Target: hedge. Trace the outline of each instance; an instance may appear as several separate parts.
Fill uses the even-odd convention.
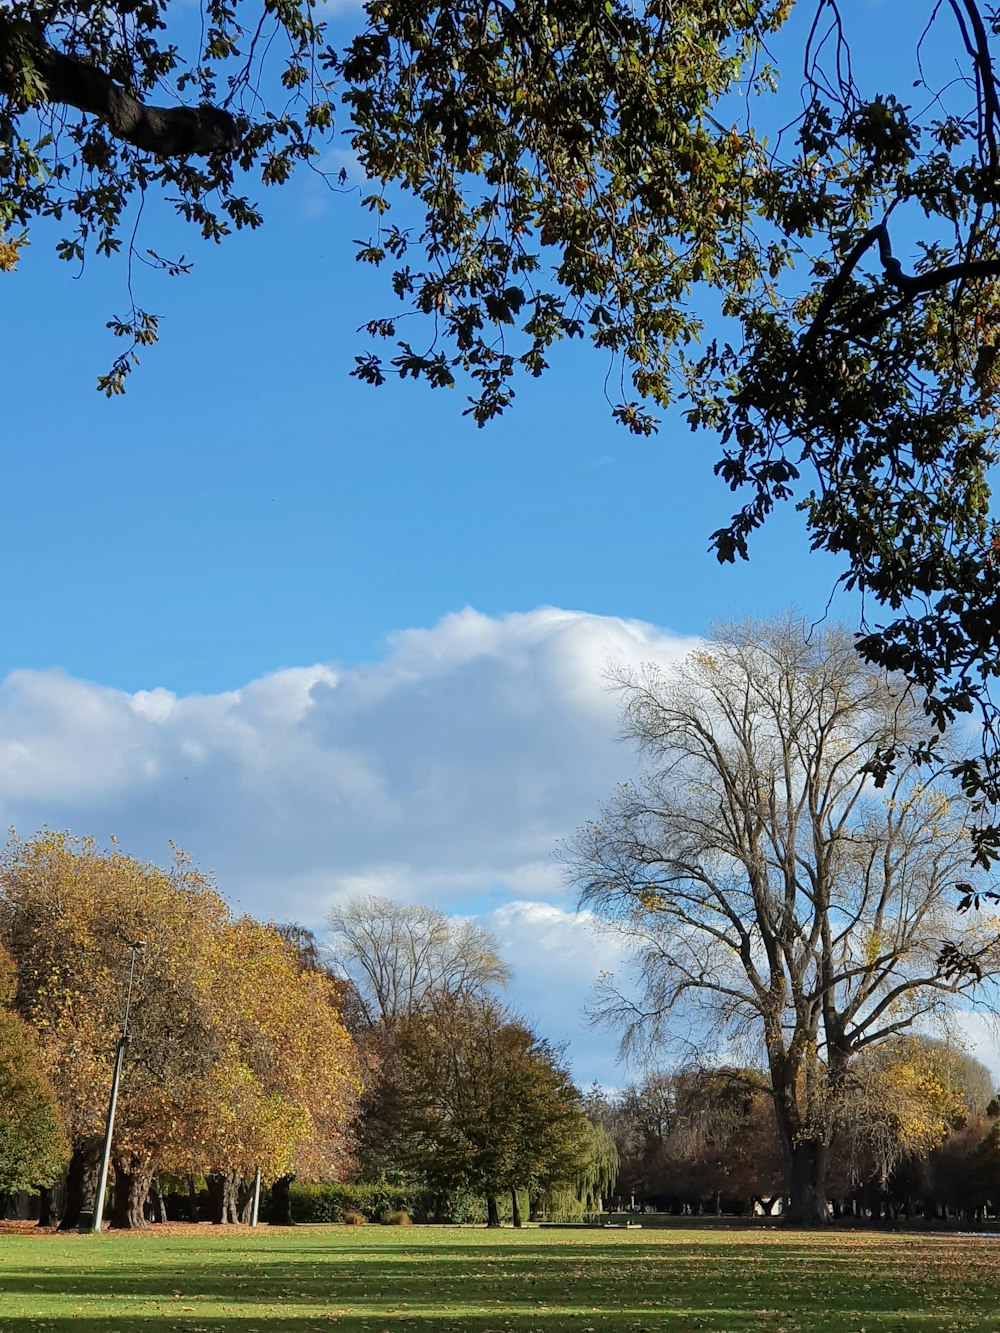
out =
[[[421,1220],[427,1220],[434,1212],[434,1199],[424,1191],[411,1187],[382,1184],[303,1183],[293,1182],[290,1193],[293,1221],[317,1223],[342,1221],[345,1212],[356,1210],[375,1222],[390,1212],[404,1211]]]

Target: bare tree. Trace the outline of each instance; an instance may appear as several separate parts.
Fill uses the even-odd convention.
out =
[[[920,701],[905,684],[860,662],[844,630],[806,636],[802,625],[790,619],[731,627],[668,678],[653,668],[618,674],[625,733],[651,765],[650,773],[619,788],[596,822],[583,827],[565,856],[584,903],[630,941],[641,984],[641,1001],[608,994],[603,1016],[623,1025],[627,1042],[664,1040],[682,1020],[703,1038],[749,1036],[764,1046],[794,1219],[811,1221],[825,1218],[828,1153],[853,1056],[907,1030],[924,1028],[961,1002],[974,1003],[990,991],[1000,965],[995,924],[957,914],[952,886],[968,877],[970,850],[961,794],[915,759],[926,724]],[[950,962],[949,943],[975,965],[959,970]]]
[[[497,953],[497,942],[493,934],[471,921],[453,917],[427,905],[401,905],[379,896],[369,895],[352,900],[333,911],[327,920],[334,937],[329,949],[333,966],[342,977],[353,985],[370,1026],[392,1025],[402,1016],[424,1009],[436,999],[459,1000],[481,996],[508,983],[510,970]]]

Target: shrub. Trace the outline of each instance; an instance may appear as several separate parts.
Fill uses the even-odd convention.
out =
[[[343,1213],[343,1224],[353,1226],[365,1225],[368,1220],[364,1214],[354,1210],[349,1210]]]
[[[314,1183],[294,1182],[290,1189],[292,1214],[294,1222],[305,1223],[341,1222],[347,1211],[357,1211],[372,1217],[381,1217],[393,1211],[405,1211],[419,1220],[428,1220],[435,1212],[435,1201],[429,1193],[413,1186],[398,1186],[382,1183],[372,1184]]]
[[[388,1213],[383,1216],[382,1220],[385,1225],[394,1226],[408,1226],[413,1225],[413,1220],[409,1213],[403,1210],[396,1210]]]

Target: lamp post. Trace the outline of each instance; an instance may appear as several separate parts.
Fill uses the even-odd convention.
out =
[[[136,941],[128,944],[131,954],[126,1001],[121,1034],[118,1043],[99,1175],[91,1231],[100,1232],[102,1226],[105,1196],[109,1171],[113,1129],[121,1074],[125,1054],[129,1043],[128,1022],[136,961],[138,955],[145,947],[145,941]]]

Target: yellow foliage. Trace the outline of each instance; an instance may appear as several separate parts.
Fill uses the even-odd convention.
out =
[[[885,1048],[868,1062],[869,1088],[870,1114],[891,1125],[893,1136],[899,1149],[905,1153],[924,1153],[942,1143],[957,1123],[963,1120],[967,1112],[961,1089],[950,1066],[953,1062],[948,1049],[915,1037],[902,1039]]]
[[[346,1124],[358,1093],[358,1065],[352,1041],[340,1021],[335,984],[323,975],[302,970],[297,952],[272,928],[246,918],[234,921],[214,886],[179,853],[169,870],[138,862],[117,850],[99,851],[92,841],[48,833],[29,842],[11,841],[0,864],[0,941],[11,950],[18,972],[17,1006],[35,1027],[74,1142],[101,1132],[123,1016],[131,941],[142,940],[129,1019],[130,1045],[121,1088],[115,1138],[115,1153],[173,1170],[262,1171],[273,1176],[292,1170],[326,1176],[344,1164]]]

